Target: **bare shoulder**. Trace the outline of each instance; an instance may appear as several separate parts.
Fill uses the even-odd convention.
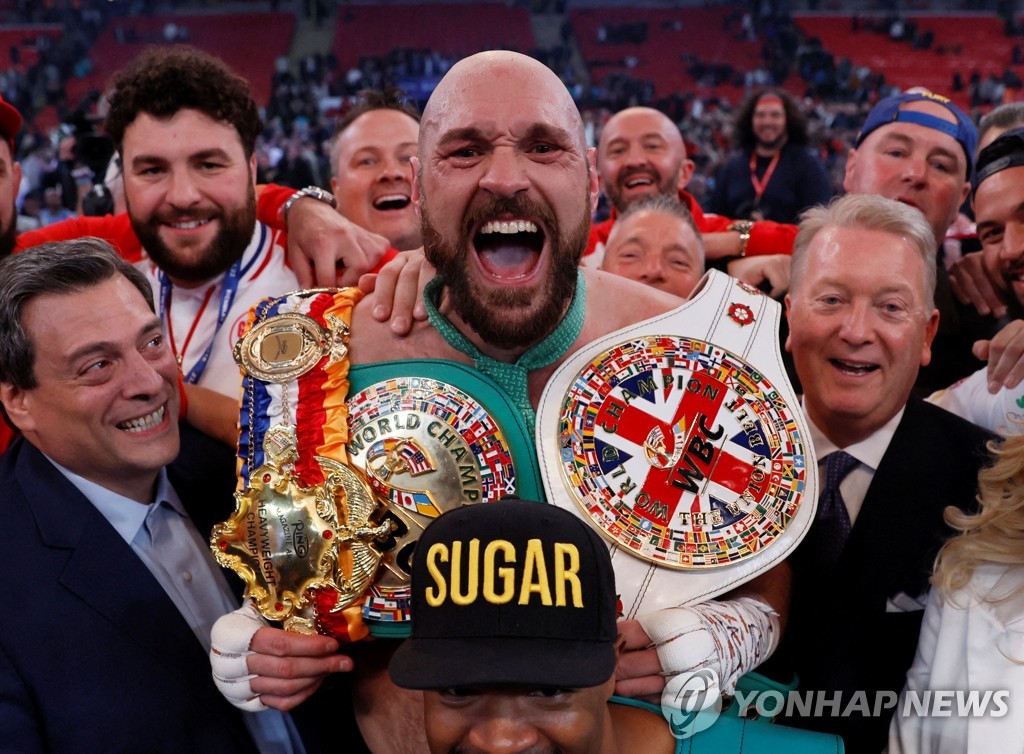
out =
[[[391,331],[389,322],[379,322],[371,314],[372,302],[364,298],[353,310],[349,348],[352,364],[364,364],[414,358],[443,358],[461,360],[461,356],[448,346],[433,327],[428,322],[415,322],[409,335],[399,336]]]
[[[662,716],[654,712],[618,703],[609,703],[609,710],[612,716],[615,735],[620,753],[642,751],[652,754],[671,754],[675,751],[677,741],[672,735],[668,724]]]
[[[584,268],[587,286],[587,316],[588,330],[592,326],[603,334],[658,315],[681,306],[685,300],[647,285],[599,270]]]
[[[349,346],[350,354],[354,363],[371,363],[381,360],[382,350],[377,347],[385,340],[389,340],[392,336],[386,322],[382,323],[373,318],[371,314],[371,304],[364,298],[353,310]]]

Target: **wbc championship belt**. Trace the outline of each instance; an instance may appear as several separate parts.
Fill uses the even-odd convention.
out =
[[[212,532],[211,545],[219,563],[238,572],[261,613],[295,631],[318,632],[351,642],[367,635],[404,636],[409,634],[409,581],[411,555],[422,529],[445,511],[466,503],[493,502],[510,493],[539,498],[543,488],[534,458],[531,432],[499,385],[466,365],[437,360],[414,360],[350,367],[347,356],[348,326],[359,291],[309,290],[259,303],[251,312],[246,332],[236,347],[236,359],[244,372],[238,449],[239,479],[235,514]]]
[[[781,561],[795,548],[812,523],[817,496],[816,465],[806,423],[781,360],[778,331],[782,307],[756,289],[713,270],[704,277],[692,298],[678,309],[603,337],[565,360],[546,386],[538,411],[537,446],[548,500],[586,519],[609,541],[623,617],[629,618],[658,609],[699,602],[731,590]]]

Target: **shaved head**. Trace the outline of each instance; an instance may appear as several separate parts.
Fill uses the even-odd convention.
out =
[[[678,127],[663,112],[647,107],[633,107],[621,111],[608,120],[602,131],[597,152],[597,165],[602,187],[615,208],[621,212],[635,202],[658,196],[676,197],[689,181],[694,169],[694,163],[687,158],[685,146]]]
[[[562,116],[556,120],[568,125],[581,150],[586,150],[586,139],[582,120],[577,107],[566,87],[551,69],[531,57],[511,51],[486,51],[465,58],[455,64],[442,79],[431,96],[423,112],[420,131],[420,153],[425,154],[423,146],[436,136],[437,128],[468,102],[487,92],[502,93],[513,87],[522,93],[522,97],[543,100],[548,108]]]
[[[678,128],[667,115],[653,108],[640,106],[627,108],[618,112],[606,122],[599,144],[604,145],[614,137],[625,123],[636,124],[638,128],[655,133],[661,134],[669,143],[673,149],[679,150],[685,158],[685,148],[682,137]]]
[[[468,329],[479,335],[482,347],[517,353],[540,341],[556,326],[573,298],[580,256],[585,248],[598,189],[580,115],[566,87],[550,69],[531,58],[514,52],[494,51],[474,55],[456,64],[443,79],[426,106],[421,123],[417,175],[425,255],[445,281],[445,298]]]

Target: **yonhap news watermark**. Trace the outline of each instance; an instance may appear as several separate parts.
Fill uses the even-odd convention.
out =
[[[714,670],[705,668],[689,673],[681,674],[670,679],[662,696],[662,711],[675,737],[684,739],[712,726],[726,707],[735,706],[738,716],[747,718],[802,717],[928,717],[941,718],[964,717],[985,717],[1000,718],[1009,714],[1011,694],[1007,689],[987,690],[965,689],[929,690],[905,690],[901,695],[891,691],[837,691],[799,690],[785,691],[770,689],[746,690],[738,689],[732,699],[723,701],[717,674]]]
[[[1004,717],[1009,711],[1010,690],[941,690],[907,691],[900,695],[891,691],[855,692],[797,690],[786,692],[771,690],[737,691],[732,703],[739,705],[739,715],[745,717],[772,717],[779,715],[794,717],[878,717],[891,715],[933,717]]]

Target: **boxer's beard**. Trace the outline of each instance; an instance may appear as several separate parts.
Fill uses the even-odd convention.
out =
[[[500,349],[513,349],[532,346],[551,333],[561,320],[575,291],[578,264],[589,238],[589,193],[585,193],[584,211],[575,226],[564,233],[550,207],[522,196],[493,200],[468,212],[462,220],[459,240],[453,244],[445,240],[432,221],[427,202],[421,204],[425,258],[435,267],[444,280],[450,302],[458,316],[489,344]],[[532,218],[550,234],[550,269],[544,279],[532,287],[483,286],[469,271],[478,264],[470,259],[472,234],[486,221],[503,217]]]

